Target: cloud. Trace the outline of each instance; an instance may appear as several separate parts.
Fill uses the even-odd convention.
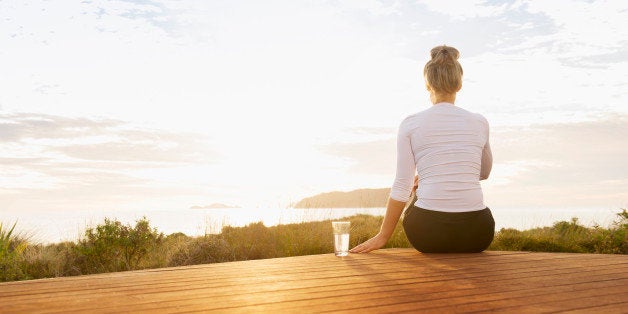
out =
[[[5,166],[24,166],[28,165],[37,164],[47,160],[48,159],[42,158],[0,158],[0,164],[4,165]]]
[[[325,153],[348,160],[351,164],[348,170],[349,174],[389,175],[394,172],[395,162],[395,147],[396,139],[392,139],[371,141],[355,143],[336,143],[323,146],[320,149]]]
[[[500,51],[520,44],[528,38],[552,34],[556,27],[548,16],[538,12],[529,12],[526,8],[524,1],[441,1],[425,0],[414,2],[399,1],[395,3],[395,14],[380,16],[373,18],[368,22],[379,25],[375,31],[382,32],[385,39],[403,56],[410,59],[422,57],[427,61],[429,49],[437,45],[447,44],[459,48],[462,53],[462,58],[473,57],[484,53]]]
[[[596,120],[583,122],[508,128],[496,130],[492,133],[492,144],[497,173],[500,167],[513,166],[517,169],[507,177],[508,183],[490,187],[501,198],[500,203],[516,203],[523,204],[538,203],[573,204],[571,205],[619,204],[628,200],[628,168],[625,163],[628,158],[628,145],[625,145],[625,139],[628,134],[628,114],[612,114]]]
[[[59,93],[63,94],[63,92],[59,91],[59,87],[61,87],[57,84],[40,84],[33,89],[34,92],[39,94],[46,95],[55,93]]]
[[[607,53],[603,53],[595,55],[589,55],[583,56],[578,59],[574,61],[572,65],[582,65],[602,67],[607,68],[614,64],[628,61],[628,40],[624,40],[616,43],[621,46],[617,48],[612,51]]]
[[[118,161],[151,162],[167,163],[176,162],[200,162],[215,159],[214,156],[205,154],[207,150],[203,147],[197,147],[194,150],[194,145],[190,143],[172,143],[163,145],[156,143],[113,142],[105,142],[107,143],[69,145],[60,147],[56,147],[49,149],[52,151],[60,152],[70,157],[80,159],[102,161]]]
[[[418,2],[426,9],[454,22],[444,27],[439,23],[432,23],[433,27],[444,29],[438,37],[446,39],[462,49],[463,58],[484,53],[504,53],[511,56],[548,56],[566,66],[578,68],[603,68],[618,63],[628,61],[626,50],[628,46],[628,4],[620,1],[571,1],[567,0],[551,1],[488,1],[484,0],[464,1],[443,1],[423,0]],[[467,39],[475,41],[473,45],[467,44]],[[479,37],[478,31],[483,32]]]
[[[425,5],[429,10],[449,16],[454,20],[466,20],[471,18],[499,16],[512,6],[517,6],[517,2],[511,5],[504,3],[497,5],[490,4],[488,1],[482,0],[454,1],[456,0],[420,0],[418,3]]]
[[[32,206],[39,201],[58,202],[62,194],[72,199],[66,201],[80,207],[80,200],[90,199],[93,204],[105,199],[112,202],[121,197],[162,197],[168,193],[189,193],[199,188],[168,176],[159,176],[160,170],[171,169],[190,172],[195,168],[213,165],[222,157],[211,148],[208,137],[200,134],[140,128],[120,120],[73,117],[27,113],[0,114],[0,198],[9,203],[28,203]],[[6,198],[14,198],[20,195],[26,198],[10,201]]]
[[[7,113],[5,114],[0,114],[0,143],[5,142],[12,142],[19,141],[23,139],[57,139],[81,137],[106,134],[107,130],[123,125],[122,121],[107,119],[102,119],[98,120],[85,118],[73,118],[35,113]]]
[[[396,15],[400,13],[399,8],[399,1],[390,1],[368,0],[346,0],[344,1],[334,1],[333,4],[334,7],[338,7],[342,10],[347,11],[363,11],[368,12],[369,15],[378,16]]]
[[[507,162],[516,161],[523,159],[537,159],[550,160],[567,166],[580,165],[583,169],[586,163],[596,167],[603,163],[593,162],[597,159],[608,161],[619,161],[628,159],[628,147],[625,143],[628,132],[628,114],[608,114],[595,120],[572,123],[546,124],[539,124],[522,127],[502,128],[494,131],[491,135],[497,149],[500,160]]]
[[[9,144],[21,146],[40,146],[40,153],[53,152],[58,152],[67,157],[81,160],[108,161],[114,162],[123,161],[128,161],[154,163],[198,163],[216,161],[219,154],[208,148],[207,137],[203,135],[190,133],[177,133],[160,130],[135,128],[121,120],[80,118],[71,118],[51,115],[27,113],[0,114],[0,144]]]
[[[349,132],[356,133],[354,134],[373,135],[383,135],[390,136],[391,134],[395,134],[396,130],[395,128],[387,127],[354,127],[349,129]]]
[[[628,56],[626,52],[628,33],[628,4],[620,1],[525,1],[521,8],[530,14],[547,17],[552,25],[546,28],[548,32],[526,36],[521,43],[510,47],[504,47],[503,51],[531,54],[547,54],[554,57],[565,65],[578,68],[586,68],[605,67],[611,64],[628,61]]]

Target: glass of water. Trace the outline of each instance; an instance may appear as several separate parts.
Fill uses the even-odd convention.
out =
[[[348,255],[349,251],[349,239],[350,221],[333,221],[332,225],[334,237],[334,249],[335,255],[340,257]]]

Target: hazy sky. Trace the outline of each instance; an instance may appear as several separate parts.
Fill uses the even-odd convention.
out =
[[[421,72],[433,46],[445,44],[459,48],[466,77],[456,105],[486,115],[491,125],[491,142],[495,162],[491,178],[483,184],[487,204],[492,207],[539,206],[591,206],[611,208],[628,207],[628,1],[365,1],[14,1],[0,1],[0,209],[125,209],[134,210],[185,208],[217,202],[243,206],[285,206],[303,197],[332,190],[389,187],[394,179],[396,130],[403,117],[430,107]]]

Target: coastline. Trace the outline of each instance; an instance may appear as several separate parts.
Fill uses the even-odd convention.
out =
[[[183,209],[134,211],[102,210],[55,212],[40,210],[25,212],[14,212],[9,210],[0,212],[0,221],[6,225],[17,221],[16,231],[29,235],[41,243],[53,243],[77,240],[89,226],[94,226],[107,218],[116,219],[124,223],[131,223],[146,216],[156,228],[167,234],[180,232],[190,236],[200,236],[206,234],[218,234],[224,226],[241,227],[251,223],[261,222],[267,227],[285,224],[329,220],[359,214],[382,216],[386,213],[384,207],[369,207],[367,208],[312,208],[308,209],[290,208],[244,208],[222,209]],[[616,217],[617,209],[589,208],[533,208],[528,207],[514,208],[497,208],[491,208],[496,224],[496,229],[509,228],[524,230],[539,227],[550,226],[555,222],[563,220],[567,221],[576,216],[583,225],[591,227],[597,224],[603,227],[608,227]]]

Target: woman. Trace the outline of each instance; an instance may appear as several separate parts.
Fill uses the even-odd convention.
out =
[[[463,70],[458,61],[459,53],[456,48],[439,45],[431,50],[431,60],[424,66],[424,78],[433,105],[428,109],[408,117],[400,124],[397,141],[397,166],[396,177],[390,193],[385,218],[377,235],[351,249],[351,253],[366,253],[383,247],[390,237],[413,190],[413,184],[418,172],[418,186],[413,204],[404,213],[403,226],[408,240],[417,250],[425,253],[468,252],[481,252],[489,246],[494,237],[494,221],[489,208],[484,205],[482,191],[479,181],[487,179],[492,167],[492,155],[489,143],[489,128],[487,120],[483,116],[455,106],[456,93],[461,89]]]

